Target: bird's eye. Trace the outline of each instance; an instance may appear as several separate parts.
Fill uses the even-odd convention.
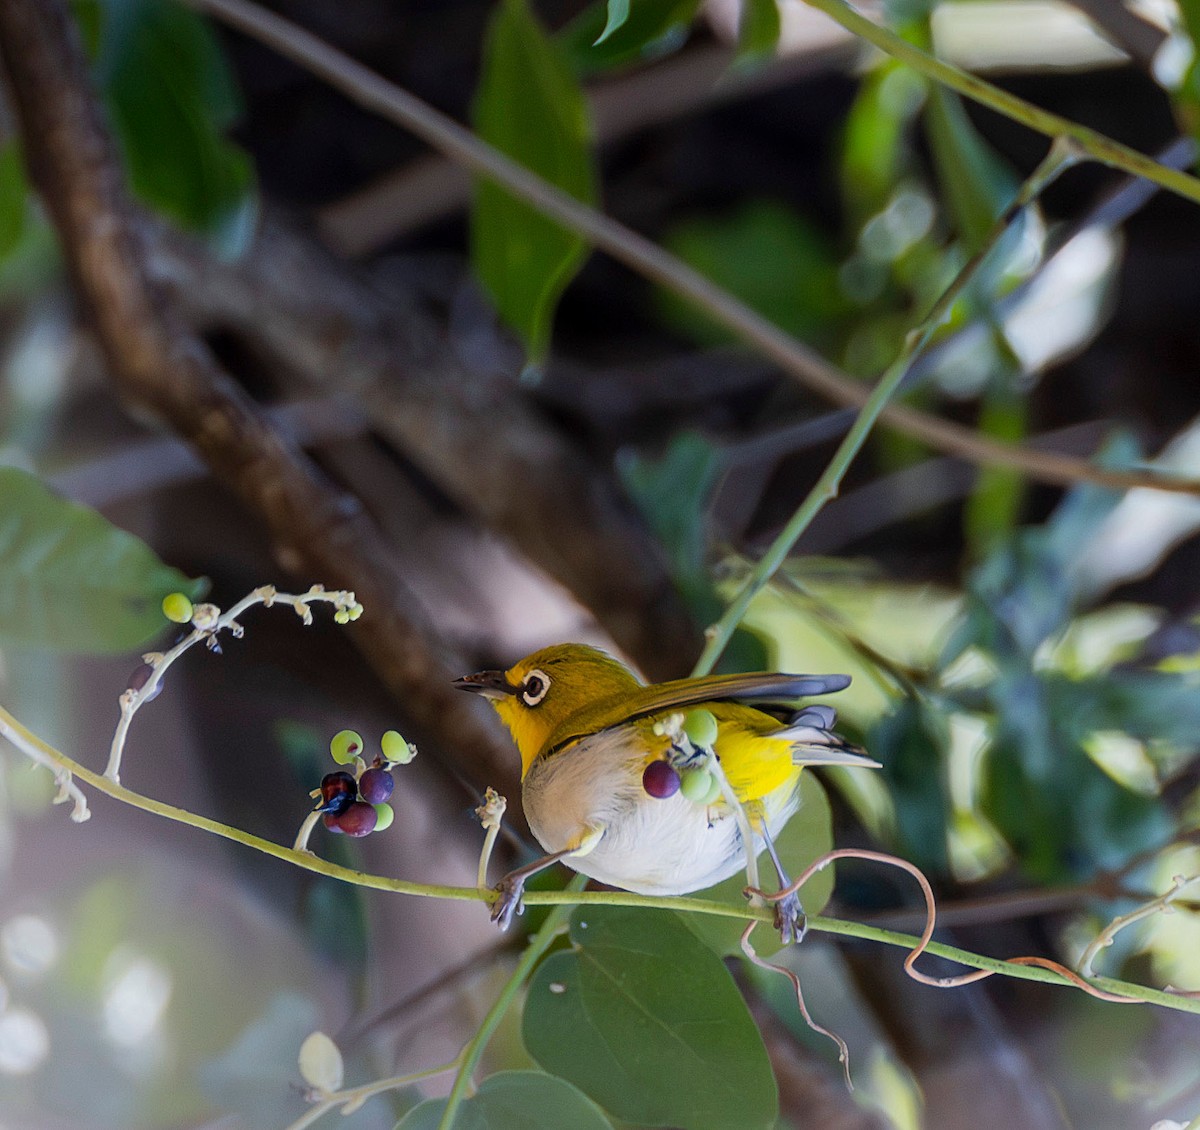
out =
[[[550,679],[543,671],[536,669],[528,674],[523,681],[521,697],[525,704],[532,707],[538,705],[544,698],[550,686]]]

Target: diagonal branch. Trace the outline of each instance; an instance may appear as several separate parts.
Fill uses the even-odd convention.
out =
[[[512,788],[513,760],[497,725],[467,707],[449,683],[462,669],[445,654],[425,626],[416,603],[391,565],[389,550],[357,503],[335,490],[296,447],[281,438],[190,329],[166,291],[147,275],[148,250],[135,219],[108,133],[89,82],[82,47],[63,0],[0,0],[0,50],[30,172],[55,226],[79,295],[87,306],[119,392],[134,409],[157,417],[195,448],[216,476],[264,524],[281,564],[293,573],[355,591],[368,613],[350,630],[384,683],[395,693],[414,722],[436,738],[449,760],[472,779],[485,778]]]
[[[190,319],[228,329],[314,388],[347,395],[361,405],[375,427],[465,511],[512,543],[525,557],[569,589],[652,678],[678,677],[700,650],[700,637],[669,577],[660,549],[620,496],[610,476],[588,460],[520,395],[511,380],[468,368],[432,316],[393,291],[385,292],[278,218],[267,218],[248,252],[238,262],[221,262],[184,237],[148,222],[155,268],[165,273]]]
[[[643,276],[683,296],[810,389],[841,406],[862,408],[871,389],[843,374],[829,362],[664,249],[562,191],[474,136],[463,126],[301,28],[247,0],[186,0],[190,5],[250,35],[320,77],[364,108],[408,129],[476,174],[489,177]],[[1077,458],[1005,444],[907,406],[893,403],[884,410],[881,421],[942,451],[981,464],[1010,468],[1039,481],[1065,486],[1083,481],[1122,490],[1138,487],[1200,495],[1200,480],[1155,473],[1111,470]],[[1200,181],[1010,96],[997,91],[998,108],[1033,127],[1070,137],[1084,146],[1088,156],[1149,179],[1184,196],[1200,200]],[[917,62],[938,81],[946,81],[972,98],[997,89],[917,51]],[[885,32],[866,20],[871,32],[851,29],[874,41]],[[840,0],[810,0],[823,8],[837,5]]]

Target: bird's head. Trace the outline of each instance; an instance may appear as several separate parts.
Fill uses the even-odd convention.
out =
[[[584,644],[566,643],[541,649],[524,658],[505,671],[484,671],[455,680],[455,686],[487,697],[509,730],[521,756],[523,777],[543,750],[548,739],[569,717],[594,704],[630,693],[642,685],[636,676],[620,662],[596,648]]]

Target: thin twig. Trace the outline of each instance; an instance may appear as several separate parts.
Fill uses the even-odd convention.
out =
[[[214,820],[133,792],[83,765],[41,740],[0,706],[0,733],[23,753],[42,764],[52,764],[119,802],[240,844],[308,871],[365,888],[415,896],[463,901],[489,901],[494,895],[475,888],[420,883],[357,871],[272,842]],[[1081,978],[1065,968],[1036,959],[1006,961],[862,923],[817,916],[807,919],[810,930],[927,952],[983,971],[1051,985],[1079,985]],[[523,895],[526,906],[608,905],[664,909],[723,918],[774,922],[771,909],[682,896],[660,897],[639,895],[618,890],[585,892],[568,889],[561,891],[528,891]],[[1170,992],[1105,977],[1096,977],[1093,983],[1121,998],[1134,999],[1200,1015],[1200,999],[1190,994]],[[870,853],[834,852],[825,862],[851,853],[870,859]],[[791,887],[797,887],[815,872],[812,866]],[[882,861],[907,868],[913,866],[884,856]],[[790,892],[786,890],[762,898],[774,901]]]
[[[366,109],[403,126],[476,173],[493,179],[643,276],[684,297],[815,392],[840,405],[862,407],[870,397],[869,390],[840,372],[823,358],[662,248],[563,192],[483,142],[459,124],[301,28],[246,0],[186,0],[190,5],[246,33],[314,73]],[[1063,486],[1085,481],[1122,490],[1138,487],[1200,495],[1200,482],[1190,478],[1102,468],[1083,460],[1007,445],[909,407],[892,404],[880,419],[937,449],[974,462],[1012,468],[1036,480]],[[1179,182],[1199,184],[1146,158],[1131,171],[1163,183],[1171,173],[1170,188]]]
[[[708,631],[705,647],[693,670],[694,677],[709,674],[754,599],[780,568],[807,527],[826,502],[835,497],[845,473],[916,360],[993,249],[998,245],[1012,220],[1058,176],[1078,160],[1072,147],[1056,143],[1032,174],[1026,179],[979,247],[944,290],[922,322],[907,337],[898,357],[887,369],[815,485],[772,544],[768,548],[718,620]]]
[[[1188,877],[1179,875],[1174,877],[1169,889],[1161,895],[1148,900],[1132,911],[1114,918],[1085,949],[1077,964],[1078,972],[1085,977],[1093,976],[1093,963],[1103,949],[1112,945],[1117,934],[1128,926],[1154,915],[1170,911],[1186,889],[1200,883],[1200,876],[1195,875]]]
[[[916,969],[915,962],[928,950],[936,924],[936,902],[929,881],[915,864],[891,854],[860,849],[836,849],[816,859],[802,874],[780,891],[768,893],[760,889],[747,889],[746,893],[770,903],[775,903],[796,893],[812,876],[838,859],[854,859],[885,864],[905,871],[917,881],[924,897],[927,911],[925,929],[904,960],[904,970],[913,979],[923,984],[939,988],[958,988],[983,980],[1002,971],[996,968],[981,968],[968,973],[947,977],[935,977]],[[1038,968],[1053,973],[1091,996],[1114,1003],[1147,1003],[1144,997],[1109,991],[1094,984],[1052,959],[1035,956],[1022,956],[1003,960],[1009,965]]]

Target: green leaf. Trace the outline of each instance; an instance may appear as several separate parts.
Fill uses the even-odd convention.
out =
[[[999,713],[996,738],[984,761],[982,809],[1010,843],[1025,873],[1043,883],[1080,880],[1103,868],[1117,868],[1134,854],[1167,841],[1172,831],[1170,818],[1158,798],[1139,795],[1117,783],[1083,752],[1082,742],[1089,733],[1115,719],[1100,707],[1099,684],[1009,672],[996,683],[993,693]]]
[[[487,1077],[473,1096],[463,1101],[454,1120],[454,1130],[585,1130],[611,1130],[611,1124],[590,1100],[576,1088],[564,1080],[535,1071],[506,1071]],[[437,1130],[447,1099],[425,1101],[412,1110],[396,1125],[395,1130]]]
[[[639,0],[631,6],[627,17],[619,27],[610,30],[611,11],[606,0],[597,0],[566,26],[556,38],[574,72],[582,76],[660,57],[683,45],[700,0]]]
[[[599,37],[595,41],[595,46],[603,43],[628,21],[630,10],[630,0],[607,0],[607,17],[605,26]]]
[[[666,246],[707,277],[722,286],[789,333],[818,344],[831,341],[849,307],[838,282],[836,257],[822,229],[792,210],[775,202],[754,200],[728,215],[692,218],[675,225],[664,238]],[[731,335],[671,292],[656,290],[657,305],[669,325],[706,346],[732,341]]]
[[[928,706],[920,700],[905,698],[869,732],[867,746],[883,766],[881,772],[895,801],[897,849],[925,869],[944,875],[949,869],[948,832],[951,810],[947,778],[948,734],[945,720],[936,706]]]
[[[215,37],[201,16],[170,0],[105,0],[96,69],[123,152],[131,186],[143,200],[184,226],[215,238],[222,250],[233,254],[245,244],[253,212],[254,171],[246,154],[222,136],[240,112],[240,98]]]
[[[761,1037],[737,988],[721,960],[671,913],[612,907],[581,907],[572,914],[570,936],[575,948],[549,956],[532,978],[524,1015],[523,1034],[527,1049],[544,1068],[570,1080],[618,1119],[644,1124],[676,1126],[686,1130],[755,1130],[775,1126],[778,1100],[775,1082]]]
[[[982,138],[969,119],[959,97],[938,84],[931,83],[926,100],[926,124],[934,162],[957,231],[968,251],[975,252],[980,248],[996,220],[1015,194],[1018,182],[1011,170]]]
[[[810,863],[833,848],[831,809],[824,788],[810,769],[801,775],[799,809],[775,840],[775,846],[789,879],[796,878]],[[740,938],[746,924],[745,920],[720,918],[708,915],[680,913],[680,919],[715,952],[723,956],[740,954]],[[799,892],[805,912],[811,916],[820,914],[831,896],[835,880],[834,867],[830,866],[815,874]],[[695,898],[729,903],[736,906],[744,906],[745,873],[741,872],[709,889],[695,893]],[[763,925],[753,934],[752,943],[760,956],[769,957],[781,947],[779,935],[768,925]],[[759,857],[760,879],[765,890],[772,890],[775,882],[774,869],[766,853]]]
[[[780,16],[777,0],[743,0],[739,31],[738,58],[740,62],[763,59],[773,54],[778,42],[780,31]]]
[[[547,37],[523,0],[502,0],[491,22],[485,46],[482,78],[474,107],[474,124],[481,138],[579,200],[594,202],[597,195],[585,101],[556,43]],[[473,267],[505,322],[519,334],[534,362],[542,360],[548,350],[554,311],[561,294],[587,255],[584,241],[486,178],[477,184],[471,223]]]
[[[923,83],[910,69],[896,62],[884,61],[863,79],[844,125],[840,171],[840,179],[845,209],[853,225],[861,225],[886,205],[913,160],[908,134],[910,123],[922,106],[926,91]]]
[[[160,606],[163,597],[174,590],[199,597],[202,584],[163,564],[141,540],[109,523],[102,515],[52,494],[36,477],[15,468],[0,468],[0,595],[0,641],[7,645],[24,645],[75,653],[108,653],[132,650],[145,644],[168,625]]]
[[[692,606],[698,598],[707,601],[709,607],[715,606],[707,561],[707,543],[705,519],[712,493],[722,468],[721,452],[708,439],[696,432],[682,432],[673,436],[665,452],[657,459],[630,452],[618,462],[618,469],[625,487],[666,549],[671,561],[676,581]]]
[[[19,146],[15,139],[11,139],[0,147],[0,260],[9,255],[17,245],[24,231],[27,212],[28,187],[24,172]]]

